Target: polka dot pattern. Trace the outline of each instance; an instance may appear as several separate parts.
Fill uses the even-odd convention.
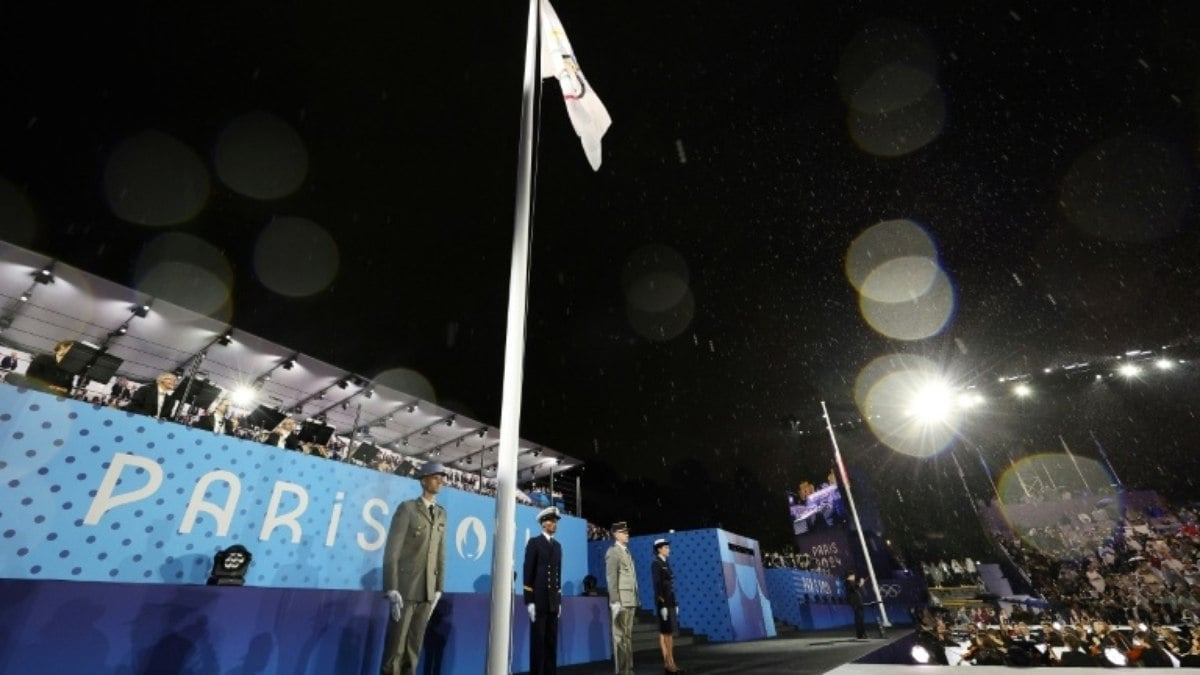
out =
[[[206,582],[215,552],[239,542],[254,555],[245,583],[256,586],[380,590],[383,542],[395,504],[419,496],[420,486],[416,481],[116,411],[0,385],[0,436],[7,448],[0,463],[0,545],[16,554],[0,556],[0,577],[199,584]],[[489,589],[495,501],[481,496],[446,488],[438,498],[449,514],[446,542],[446,592],[479,592]],[[564,592],[579,593],[586,570],[586,524],[570,516],[559,523],[559,537],[564,546]],[[536,508],[517,506],[517,536],[537,531]],[[477,557],[479,522],[485,537],[483,554]],[[519,570],[524,546],[516,546]],[[325,544],[333,528],[332,545]]]

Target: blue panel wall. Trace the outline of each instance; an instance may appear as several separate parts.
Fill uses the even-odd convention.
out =
[[[55,673],[251,673],[367,675],[378,672],[389,613],[378,592],[221,587],[50,581],[0,580],[0,671],[8,675],[47,675]],[[487,594],[451,594],[445,595],[430,622],[418,672],[476,675],[484,670],[489,601]],[[559,640],[559,663],[568,664],[610,659],[608,611],[605,598],[566,597]],[[528,669],[528,620],[514,622],[513,666],[516,671]]]
[[[845,588],[840,578],[818,572],[789,569],[767,569],[764,574],[767,590],[774,614],[787,623],[805,630],[820,630],[853,625],[853,614],[845,599]],[[879,579],[880,591],[883,596],[890,623],[901,625],[911,623],[909,609],[922,605],[923,583],[914,577]],[[872,607],[866,611],[867,622],[877,621],[878,610]],[[869,601],[874,599],[869,581],[864,587],[864,597]]]
[[[377,590],[381,584],[382,547],[393,506],[420,493],[417,481],[99,407],[0,385],[0,548],[0,577],[153,583],[204,583],[217,550],[239,542],[255,556],[246,581],[253,586]],[[495,508],[492,498],[446,488],[438,499],[449,512],[446,591],[467,593],[489,591]],[[564,595],[579,595],[586,570],[586,521],[569,516],[560,522],[558,537],[564,548]],[[521,568],[526,537],[538,532],[535,508],[517,506],[516,570]]]
[[[775,635],[770,605],[766,597],[757,541],[715,529],[662,533],[631,537],[629,545],[638,577],[640,606],[645,609],[653,609],[654,601],[650,570],[654,541],[659,538],[670,539],[672,552],[670,562],[675,574],[676,590],[680,605],[680,625],[715,641],[728,641],[756,639]],[[605,587],[604,553],[614,544],[611,540],[588,543],[588,570]],[[728,547],[729,543],[753,550],[753,555],[735,554]]]

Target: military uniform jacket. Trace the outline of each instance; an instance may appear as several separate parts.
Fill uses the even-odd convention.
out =
[[[655,598],[655,609],[672,608],[679,605],[675,595],[673,571],[667,561],[657,556],[651,562],[651,574]]]
[[[443,591],[445,563],[445,537],[447,514],[444,508],[439,505],[434,506],[433,517],[420,497],[402,503],[393,516],[386,542],[383,566],[384,591],[397,590],[405,601],[426,602],[432,601],[435,593]]]
[[[534,604],[539,612],[557,612],[561,604],[561,576],[562,548],[557,539],[548,540],[544,534],[540,534],[528,540],[526,545],[523,569],[523,595],[525,604]]]
[[[605,557],[606,569],[606,577],[610,603],[619,603],[624,607],[638,607],[636,574],[631,555],[626,548],[614,544],[606,553]]]

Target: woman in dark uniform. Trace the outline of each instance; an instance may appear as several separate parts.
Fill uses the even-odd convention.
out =
[[[678,603],[675,592],[673,572],[667,561],[670,554],[670,542],[664,539],[658,539],[653,544],[655,556],[651,563],[651,572],[657,617],[659,621],[659,640],[664,662],[665,673],[679,673],[684,671],[675,664],[673,653],[673,634],[678,628]]]

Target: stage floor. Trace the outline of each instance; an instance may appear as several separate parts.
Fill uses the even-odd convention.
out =
[[[676,662],[689,673],[702,673],[706,675],[739,674],[765,675],[783,673],[816,674],[829,672],[908,634],[908,629],[897,629],[884,639],[856,640],[847,636],[847,630],[789,634],[783,637],[740,643],[715,643],[692,645],[676,649]],[[661,658],[657,651],[635,651],[635,672],[640,674],[663,673]],[[558,668],[565,675],[611,675],[613,671],[612,661]],[[869,666],[876,675],[896,666]]]

